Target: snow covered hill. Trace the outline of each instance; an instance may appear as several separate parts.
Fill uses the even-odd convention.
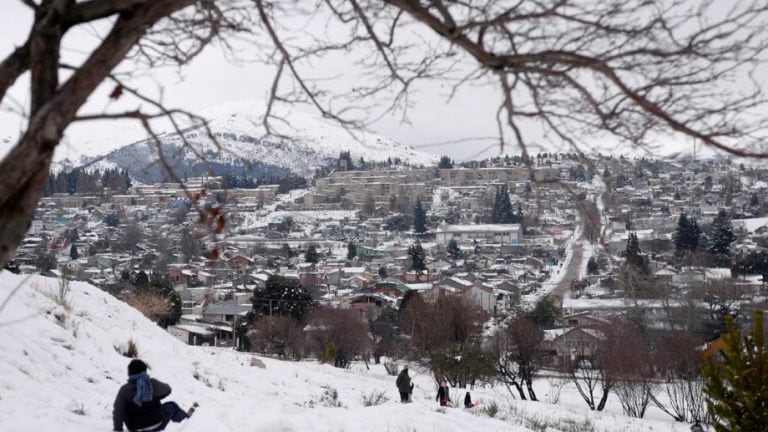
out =
[[[201,126],[192,124],[182,135],[196,149],[196,153],[182,146],[182,136],[170,133],[159,133],[168,162],[182,175],[204,175],[209,167],[217,174],[280,175],[289,172],[301,175],[310,174],[317,168],[333,163],[342,151],[349,151],[355,163],[362,157],[365,161],[381,161],[398,158],[413,165],[434,165],[437,161],[437,156],[422,152],[378,135],[360,133],[356,140],[343,128],[319,117],[296,110],[285,116],[289,125],[276,121],[279,133],[292,138],[264,137],[265,133],[260,117],[266,105],[261,102],[252,101],[228,104],[205,111],[201,116],[209,120],[209,126],[221,148],[217,147]],[[157,181],[163,177],[155,145],[145,140],[135,140],[123,142],[123,146],[101,157],[85,159],[85,166],[106,167],[118,166],[129,171],[135,179],[141,182]],[[73,167],[73,162],[66,160],[57,164],[63,167]],[[119,135],[101,138],[111,141],[119,139]],[[78,139],[74,137],[69,140],[76,148]],[[89,142],[95,141],[92,137],[85,140]]]
[[[71,307],[68,311],[55,300],[58,287],[55,279],[19,276],[3,272],[0,277],[0,430],[5,432],[28,431],[69,431],[90,432],[111,430],[111,405],[119,386],[125,381],[128,359],[117,352],[131,340],[136,343],[140,355],[151,367],[149,373],[174,387],[170,398],[186,408],[196,401],[202,405],[192,419],[185,423],[169,425],[168,431],[313,431],[543,431],[686,431],[686,427],[669,422],[632,420],[616,414],[594,413],[572,407],[510,400],[492,389],[476,389],[474,398],[488,404],[491,399],[498,401],[500,411],[494,419],[478,410],[450,408],[444,413],[437,411],[434,400],[434,383],[427,372],[416,369],[414,403],[405,405],[395,401],[394,377],[388,376],[381,365],[372,365],[370,370],[359,364],[347,371],[311,362],[286,362],[259,357],[265,367],[251,366],[252,356],[227,349],[192,347],[183,344],[146,319],[138,312],[106,293],[86,283],[73,282],[67,299]],[[383,404],[366,407],[362,397],[383,391],[389,400]],[[462,397],[464,392],[455,390],[454,399]]]

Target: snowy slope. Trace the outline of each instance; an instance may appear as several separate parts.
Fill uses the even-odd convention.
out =
[[[136,342],[141,357],[151,365],[150,374],[170,384],[174,389],[170,398],[186,408],[195,400],[203,405],[187,424],[168,426],[170,431],[323,431],[529,431],[542,422],[593,425],[593,428],[568,430],[685,431],[685,427],[668,422],[631,420],[620,416],[555,405],[497,399],[502,395],[483,388],[474,393],[476,400],[499,400],[504,420],[461,409],[449,409],[444,414],[435,410],[434,385],[429,373],[416,371],[414,403],[406,405],[395,402],[394,377],[387,376],[381,366],[371,366],[371,371],[358,364],[351,370],[341,370],[311,362],[294,363],[261,358],[266,368],[250,367],[251,356],[226,349],[192,347],[182,344],[134,310],[101,290],[84,283],[72,283],[69,298],[72,308],[68,313],[49,298],[57,285],[54,279],[18,276],[3,272],[0,276],[0,401],[0,431],[111,431],[111,405],[115,394],[125,379],[127,360],[114,349],[132,339]],[[362,395],[384,390],[390,400],[378,406],[364,407]],[[336,389],[341,407],[328,407],[319,402],[327,386]],[[454,391],[454,399],[458,399],[464,392]]]
[[[207,119],[209,127],[220,147],[208,135],[206,130],[198,125],[190,124],[182,136],[167,132],[159,134],[167,159],[180,171],[186,171],[191,175],[198,175],[211,166],[217,174],[223,174],[224,165],[238,167],[239,171],[256,170],[265,175],[281,174],[280,168],[300,175],[311,174],[316,169],[334,162],[342,151],[349,151],[355,163],[361,158],[367,161],[381,161],[398,158],[413,165],[434,165],[438,157],[374,134],[358,133],[353,137],[343,128],[319,117],[296,110],[284,116],[288,124],[276,121],[274,126],[279,134],[290,138],[266,136],[260,117],[266,105],[262,102],[250,101],[223,105],[203,112],[201,116]],[[140,181],[155,181],[149,176],[157,174],[137,171],[141,168],[157,165],[158,158],[155,145],[132,134],[125,134],[126,139],[119,148],[114,147],[115,142],[122,139],[122,134],[100,138],[83,136],[84,143],[109,142],[114,150],[102,157],[95,159],[91,158],[86,165],[118,166],[127,170]],[[72,148],[79,148],[77,136],[72,136],[69,140]],[[72,165],[74,161],[85,160],[71,157],[71,161],[61,161],[59,165]],[[183,147],[184,139],[194,147],[195,151]]]

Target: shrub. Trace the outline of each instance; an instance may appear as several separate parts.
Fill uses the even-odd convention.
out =
[[[483,407],[482,407],[481,411],[486,415],[493,418],[497,416],[499,412],[499,407],[495,400],[489,404]]]
[[[122,355],[129,358],[138,358],[139,354],[138,353],[138,349],[133,339],[129,339],[125,346],[115,346],[115,350]]]
[[[389,376],[397,376],[399,372],[399,367],[397,363],[393,361],[388,361],[384,363],[384,366],[385,370]]]
[[[386,392],[382,390],[380,391],[374,390],[367,394],[363,394],[362,401],[363,401],[363,405],[367,407],[379,405],[384,403],[388,401],[388,398],[386,396]]]
[[[305,356],[306,346],[306,340],[301,324],[294,319],[288,316],[276,316],[264,316],[257,322],[251,335],[251,342],[255,350],[262,353],[276,355],[282,358],[293,360],[300,360]]]
[[[137,290],[137,291],[129,295],[127,299],[127,303],[139,311],[149,319],[154,322],[157,322],[171,315],[172,312],[170,303],[161,294],[144,290]]]
[[[322,407],[337,408],[341,408],[345,407],[339,400],[338,392],[335,388],[325,385],[320,385],[324,390],[321,395],[304,403],[304,407],[305,406],[309,408]]]

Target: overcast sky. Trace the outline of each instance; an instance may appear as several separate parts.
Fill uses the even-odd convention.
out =
[[[416,87],[415,106],[409,112],[410,124],[402,124],[399,118],[385,117],[372,126],[374,131],[403,143],[437,154],[447,154],[460,161],[481,154],[485,156],[499,154],[499,148],[488,139],[471,139],[452,144],[435,144],[475,137],[490,137],[496,134],[495,113],[499,103],[499,91],[494,87],[464,87],[449,104],[446,97],[448,89],[436,81]],[[218,47],[210,47],[191,64],[180,71],[168,68],[147,73],[141,84],[142,88],[157,93],[161,91],[166,104],[197,112],[229,102],[249,99],[262,100],[266,98],[272,72],[261,64],[247,61],[232,62]],[[63,156],[75,156],[79,153],[103,153],[138,138],[141,129],[134,123],[80,123],[67,130],[69,138],[57,153],[57,159]],[[5,0],[0,6],[0,56],[4,57],[17,45],[22,44],[28,33],[32,17],[31,11],[20,2]],[[24,124],[17,114],[7,111],[28,104],[28,77],[24,76],[13,88],[9,100],[4,100],[3,109],[0,113],[0,144],[7,152]],[[64,56],[76,61],[96,42],[102,29],[91,26],[83,30],[72,31],[64,40]],[[106,87],[91,98],[83,111],[98,112],[110,105]],[[691,140],[665,140],[666,151],[671,152],[691,147]],[[98,146],[90,145],[83,151],[80,142],[85,140],[98,141]],[[605,152],[613,143],[596,142]],[[246,60],[250,55],[244,46],[240,56]]]

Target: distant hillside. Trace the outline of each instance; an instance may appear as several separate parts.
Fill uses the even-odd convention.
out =
[[[315,169],[333,165],[342,151],[349,151],[355,164],[361,157],[367,162],[399,159],[412,165],[434,165],[437,161],[437,156],[422,152],[380,136],[365,134],[358,141],[342,128],[309,114],[297,112],[287,116],[291,127],[285,127],[280,131],[292,138],[266,138],[258,116],[263,110],[263,104],[256,102],[228,104],[205,112],[203,116],[209,120],[209,126],[221,149],[208,137],[201,125],[194,125],[185,130],[183,137],[194,146],[198,154],[183,146],[182,136],[175,133],[160,133],[163,152],[168,163],[179,176],[196,176],[212,172],[216,175],[245,175],[253,177],[276,176],[289,174],[308,175],[313,173]],[[104,156],[92,159],[81,166],[120,168],[127,170],[136,181],[147,183],[167,180],[155,145],[147,139],[129,144]],[[66,168],[74,167],[70,162]]]

